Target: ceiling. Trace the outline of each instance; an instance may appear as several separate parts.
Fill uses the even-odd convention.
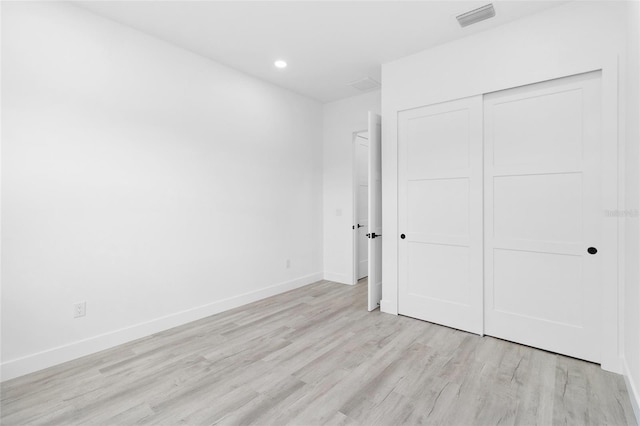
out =
[[[496,17],[463,29],[457,23],[454,16],[486,4],[486,1],[260,1],[253,2],[237,1],[86,1],[76,3],[84,8],[251,75],[323,102],[328,102],[362,93],[347,84],[353,81],[369,76],[380,82],[382,64],[422,50],[515,20],[564,3],[563,1],[495,1]],[[276,59],[283,59],[289,63],[287,69],[276,69],[273,64]]]

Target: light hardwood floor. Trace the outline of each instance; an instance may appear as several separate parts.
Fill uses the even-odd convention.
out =
[[[600,366],[488,337],[482,337],[421,321],[366,311],[366,282],[351,287],[326,281],[314,284],[23,377],[2,383],[2,424],[102,424],[107,425],[150,424],[365,425],[432,424],[468,425],[635,424],[623,377],[601,370]]]

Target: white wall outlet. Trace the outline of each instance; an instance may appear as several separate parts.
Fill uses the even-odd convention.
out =
[[[291,265],[291,263],[290,259],[287,259],[286,262],[286,268],[289,269]]]
[[[74,304],[74,318],[84,317],[86,314],[86,301],[82,301]]]

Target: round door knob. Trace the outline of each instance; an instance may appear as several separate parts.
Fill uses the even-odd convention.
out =
[[[587,251],[588,251],[588,253],[593,255],[597,253],[597,249],[594,247],[589,247]]]
[[[406,238],[405,234],[401,234],[400,237],[401,239],[405,239]]]

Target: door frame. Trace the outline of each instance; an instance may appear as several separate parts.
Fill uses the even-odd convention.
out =
[[[391,229],[385,232],[397,238],[388,238],[387,255],[385,262],[390,280],[383,283],[383,299],[381,303],[381,312],[398,315],[399,269],[399,254],[398,247],[399,217],[397,196],[399,187],[398,162],[398,115],[402,111],[462,98],[499,91],[595,71],[602,72],[602,163],[603,204],[608,211],[624,211],[624,141],[619,137],[618,98],[618,54],[604,55],[564,66],[562,70],[536,76],[535,81],[528,79],[490,87],[480,93],[458,93],[453,99],[435,99],[431,102],[419,105],[398,103],[394,105],[390,115],[386,118],[388,133],[385,133],[388,146],[382,153],[394,150],[395,169],[384,187],[394,187],[395,195],[393,201],[395,212]],[[622,374],[621,350],[622,340],[619,335],[623,331],[621,319],[623,298],[624,269],[623,256],[625,223],[616,214],[604,221],[603,230],[603,256],[602,333],[601,339],[602,349],[601,367],[606,370]],[[383,170],[390,165],[383,165]]]
[[[357,194],[358,184],[358,169],[356,147],[356,142],[359,134],[368,132],[368,128],[362,130],[354,131],[352,134],[351,148],[352,176],[352,256],[352,270],[351,285],[354,285],[358,283],[359,260],[358,239],[358,230],[357,226],[358,216],[358,198]]]

